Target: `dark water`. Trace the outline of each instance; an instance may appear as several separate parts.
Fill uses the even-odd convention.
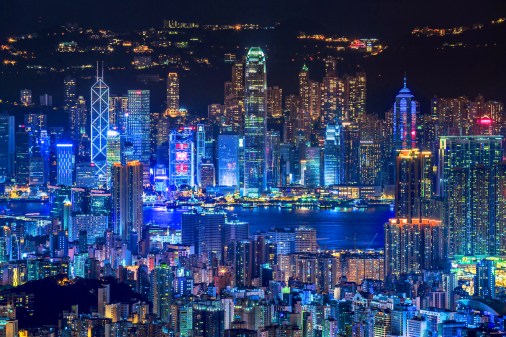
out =
[[[387,207],[381,206],[364,209],[342,208],[321,210],[317,209],[301,208],[292,209],[266,208],[244,209],[239,207],[225,209],[230,215],[236,214],[239,219],[250,223],[250,234],[259,231],[268,231],[271,227],[292,228],[302,225],[306,225],[316,229],[320,247],[342,249],[351,248],[376,248],[383,247],[384,239],[383,224],[395,214]],[[161,207],[145,207],[144,212],[145,222],[153,222],[165,226],[170,226],[174,228],[179,228],[183,210],[167,210]],[[49,214],[49,203],[0,203],[0,213],[21,214],[32,213]]]

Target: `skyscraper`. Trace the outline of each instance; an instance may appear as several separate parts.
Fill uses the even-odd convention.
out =
[[[439,195],[445,198],[446,206],[445,215],[448,256],[459,255],[478,255],[495,254],[496,248],[496,240],[501,233],[496,233],[497,218],[495,204],[500,198],[496,184],[500,181],[494,178],[496,172],[500,169],[499,165],[503,157],[503,136],[442,136],[440,140],[438,173]]]
[[[365,114],[366,105],[366,74],[362,72],[358,72],[355,76],[347,76],[345,77],[344,118],[351,122],[358,123],[360,122]]]
[[[24,90],[20,90],[20,103],[25,106],[28,106],[32,104],[32,91],[27,89],[22,89]]]
[[[71,186],[73,185],[74,167],[75,163],[73,147],[73,144],[61,143],[56,145],[57,159],[57,185]]]
[[[64,79],[64,109],[68,111],[72,107],[75,105],[77,99],[76,92],[76,79],[71,76],[66,76]]]
[[[14,116],[10,116],[5,112],[0,114],[0,183],[8,180],[14,178],[15,168],[15,123]]]
[[[435,269],[440,268],[443,261],[444,242],[443,229],[440,221],[432,219],[415,219],[409,220],[405,218],[397,218],[385,223],[385,275],[398,275],[402,273],[419,273],[424,269]]]
[[[401,150],[396,159],[396,181],[395,204],[395,211],[396,217],[406,218],[410,221],[415,213],[416,205],[414,204],[422,198],[430,198],[432,195],[432,182],[433,178],[432,163],[432,156],[430,151],[420,151],[417,149],[410,150]]]
[[[173,130],[170,135],[169,142],[169,167],[168,174],[169,184],[176,186],[178,188],[184,185],[193,187],[195,183],[195,170],[194,147],[194,131],[190,128],[184,128],[181,130]]]
[[[179,110],[179,77],[177,73],[173,72],[169,72],[167,76],[167,80],[166,107],[170,112],[169,114],[173,114]]]
[[[148,186],[149,182],[150,147],[150,90],[128,90],[128,112],[126,133],[127,139],[133,144],[133,154],[131,160],[137,160],[141,162],[144,170],[143,177],[143,184]]]
[[[234,186],[239,187],[239,135],[232,133],[223,133],[218,136],[218,185],[223,186]]]
[[[280,178],[280,135],[279,131],[268,131],[266,137],[266,163],[267,185],[267,189],[275,188],[279,186]]]
[[[267,92],[266,67],[265,56],[262,50],[258,47],[251,47],[247,55],[246,61],[245,84],[245,110],[244,133],[245,158],[244,181],[244,188],[243,195],[259,195],[266,190],[267,183],[266,166],[266,150],[265,146],[267,102]]]
[[[95,164],[97,181],[98,185],[103,185],[106,183],[107,169],[107,132],[109,128],[109,87],[103,82],[103,69],[101,77],[99,75],[97,66],[97,75],[95,84],[91,87],[91,163]]]
[[[267,96],[267,114],[269,117],[276,118],[282,117],[282,89],[277,86],[273,86],[275,87],[268,87]]]
[[[154,268],[151,274],[151,283],[150,298],[153,304],[153,313],[157,315],[159,319],[165,322],[170,322],[171,316],[171,309],[173,281],[171,267],[164,263],[162,263]]]
[[[327,124],[326,127],[325,138],[323,152],[323,185],[326,186],[337,184],[340,182],[340,171],[339,169],[340,165],[339,160],[339,145],[340,137],[338,131],[340,130],[333,124]]]
[[[143,204],[142,195],[143,191],[142,182],[142,164],[138,161],[131,161],[124,165],[117,163],[113,164],[111,169],[112,179],[112,221],[114,232],[120,236],[125,241],[129,240],[132,232],[140,233],[143,225]]]
[[[342,179],[341,183],[346,184],[358,184],[360,179],[360,174],[359,170],[360,166],[359,158],[360,134],[358,124],[349,122],[344,122],[339,125],[340,131],[339,130],[340,138],[340,160]]]
[[[416,123],[418,112],[418,103],[406,85],[406,77],[404,77],[404,85],[397,95],[393,108],[393,139],[394,151],[398,151],[402,149],[410,149],[416,147]]]

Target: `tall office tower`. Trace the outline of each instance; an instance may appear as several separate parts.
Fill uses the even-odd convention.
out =
[[[78,149],[77,153],[80,161],[90,161],[91,152],[90,129],[91,126],[89,122],[88,114],[87,103],[83,96],[79,96],[77,100],[76,110],[72,112],[75,113],[75,125],[71,136],[76,143],[77,143]]]
[[[201,186],[202,179],[201,172],[201,166],[206,158],[209,159],[214,157],[206,157],[206,141],[205,124],[197,124],[197,129],[195,133],[196,142],[196,157],[197,179],[197,185]],[[214,165],[213,167],[213,173],[214,171]],[[213,175],[213,181],[214,179],[214,173]]]
[[[494,192],[498,195],[496,197],[495,216],[495,231],[496,235],[495,240],[495,254],[503,256],[506,255],[506,162],[501,162],[497,167],[495,171],[494,185],[497,192]]]
[[[69,186],[73,186],[74,167],[75,163],[73,147],[73,144],[61,143],[56,144],[57,160],[57,185]]]
[[[64,109],[68,111],[69,110],[75,105],[77,99],[76,92],[76,79],[73,77],[69,75],[64,78]]]
[[[299,126],[299,111],[301,108],[301,101],[299,96],[295,95],[289,95],[285,97],[284,107],[285,115],[284,143],[291,143],[295,142],[295,137],[297,133]]]
[[[184,185],[193,187],[195,183],[195,170],[194,147],[194,134],[191,128],[186,127],[181,130],[173,130],[170,135],[169,142],[169,177],[168,175],[169,183],[179,188]]]
[[[170,72],[167,76],[167,83],[166,104],[166,108],[171,112],[168,114],[172,114],[176,111],[178,111],[180,107],[179,104],[179,96],[180,92],[179,87],[179,78],[178,74],[174,72]]]
[[[317,253],[318,249],[316,237],[316,231],[314,228],[304,227],[302,226],[295,229],[295,253]]]
[[[444,260],[444,231],[440,221],[432,219],[415,219],[409,220],[405,218],[396,218],[390,220],[384,225],[385,233],[385,275],[398,275],[404,273],[419,273],[424,269],[436,269],[441,268]]]
[[[309,96],[309,113],[311,120],[311,121],[313,125],[316,121],[320,120],[321,114],[321,85],[319,82],[315,81],[310,81],[309,85],[310,89]]]
[[[248,239],[249,235],[249,223],[235,219],[227,219],[222,229],[223,237],[222,242],[223,246],[227,246],[233,241],[239,241]]]
[[[267,181],[266,168],[266,144],[265,144],[267,108],[267,92],[266,67],[265,56],[262,50],[258,47],[253,47],[249,49],[246,60],[245,83],[245,109],[244,132],[244,180],[243,195],[257,196],[266,190]]]
[[[339,160],[339,140],[340,142],[339,130],[335,124],[327,124],[326,129],[325,135],[325,139],[323,151],[323,180],[324,178],[323,185],[325,186],[329,186],[340,183],[340,173],[339,169],[340,165]]]
[[[356,123],[348,122],[344,122],[339,125],[340,131],[339,130],[340,138],[340,168],[342,179],[341,184],[358,184],[360,180],[360,174],[359,170],[360,164],[359,157],[360,137],[359,128]]]
[[[20,103],[25,106],[28,106],[32,104],[32,91],[27,89],[22,89],[24,90],[20,90]]]
[[[96,82],[91,88],[91,163],[95,165],[96,169],[97,184],[100,186],[106,184],[107,164],[107,132],[109,128],[109,87],[103,82],[103,68],[102,73],[101,77],[99,74],[98,65],[97,70]]]
[[[234,186],[239,187],[239,136],[233,133],[223,133],[218,136],[218,185],[223,186]]]
[[[400,150],[396,159],[396,178],[395,201],[395,216],[401,218],[406,218],[410,221],[415,215],[415,210],[419,207],[414,203],[420,202],[420,198],[430,198],[432,194],[433,168],[432,161],[432,154],[428,151],[420,151],[417,149],[411,149],[409,150]]]
[[[107,184],[107,188],[112,188],[111,182],[112,178],[111,173],[111,168],[113,164],[118,163],[122,163],[121,152],[121,138],[119,132],[114,130],[109,130],[107,133],[107,175],[108,179]]]
[[[163,322],[167,323],[171,321],[172,288],[173,279],[171,267],[164,263],[154,267],[151,273],[151,280],[150,299],[153,304],[153,313]]]
[[[397,96],[393,108],[393,139],[394,151],[398,151],[404,149],[416,148],[416,124],[419,106],[417,102],[406,85],[406,76],[404,79],[404,85]]]
[[[245,91],[244,72],[244,64],[241,62],[235,62],[232,67],[232,92],[235,98],[236,99],[241,101],[244,100]]]
[[[343,81],[337,77],[327,76],[323,78],[321,86],[321,122],[323,126],[330,124],[338,123],[343,121],[344,90],[345,86]]]
[[[109,125],[110,129],[114,129],[121,133],[119,134],[124,134],[126,127],[125,123],[127,123],[125,119],[127,114],[128,108],[128,96],[110,96],[109,103]]]
[[[442,136],[440,141],[438,173],[439,195],[445,198],[447,205],[445,213],[445,218],[447,229],[446,237],[448,238],[448,256],[459,255],[481,255],[494,254],[496,250],[495,243],[498,233],[494,232],[497,224],[495,205],[498,199],[497,180],[494,179],[494,174],[503,158],[503,136]]]
[[[361,140],[360,143],[359,153],[360,159],[360,170],[359,168],[360,176],[360,184],[365,185],[380,185],[380,174],[382,162],[381,150],[381,146],[380,142],[371,140]]]
[[[150,149],[150,90],[128,90],[128,112],[126,133],[127,139],[133,144],[133,154],[132,159],[137,160],[141,162],[144,170],[143,175],[143,185],[149,185]]]
[[[231,126],[232,131],[241,134],[243,133],[244,119],[243,117],[244,107],[244,100],[239,100],[235,99],[230,101],[226,102],[225,107],[224,105],[225,110],[224,112],[226,121],[226,125]]]
[[[279,131],[268,131],[266,135],[266,163],[267,185],[267,189],[275,188],[279,187],[280,175],[280,135]]]
[[[215,103],[208,105],[208,123],[210,124],[219,125],[223,125],[227,124],[227,117],[225,113],[225,106],[221,104]]]
[[[254,246],[252,241],[248,240],[241,240],[234,243],[235,252],[234,256],[236,276],[235,274],[235,278],[236,286],[240,288],[251,287],[252,283],[254,268]]]
[[[29,136],[28,132],[22,131],[20,132],[16,132],[15,137],[16,137],[15,144],[15,168],[16,184],[21,185],[28,185],[29,181],[29,167],[30,159],[29,140]]]
[[[142,164],[138,161],[131,161],[124,165],[117,163],[113,164],[111,169],[112,177],[112,188],[111,192],[112,198],[112,221],[114,232],[120,236],[123,241],[129,241],[132,232],[141,233],[143,224],[143,213],[142,209],[143,205],[142,194],[143,194],[142,177]]]
[[[474,295],[483,298],[490,298],[492,299],[496,297],[496,261],[487,259],[483,259],[476,264],[475,289]]]
[[[358,72],[355,76],[345,76],[344,114],[344,118],[352,122],[359,123],[365,114],[366,104],[366,74],[362,72]]]
[[[299,73],[299,96],[301,100],[301,107],[305,112],[309,113],[310,109],[310,87],[309,68],[304,64],[300,72]]]
[[[310,187],[312,188],[316,187],[321,186],[321,147],[306,147],[304,151],[305,153],[305,159],[301,161],[301,169],[303,172],[303,182],[306,187]]]
[[[10,116],[5,112],[0,113],[0,182],[4,182],[14,178],[15,170],[15,121],[14,116]]]
[[[268,117],[274,118],[278,118],[282,117],[282,89],[277,86],[273,86],[275,87],[268,87],[267,90],[267,113]]]

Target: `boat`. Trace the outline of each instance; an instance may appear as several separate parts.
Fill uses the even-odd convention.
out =
[[[293,208],[293,204],[291,203],[285,202],[283,202],[279,204],[279,207],[283,209],[291,209]]]
[[[366,201],[362,199],[358,199],[353,203],[353,207],[358,208],[367,208],[369,207],[369,203]]]
[[[244,208],[248,208],[252,209],[257,207],[258,206],[254,203],[243,203],[242,206]]]

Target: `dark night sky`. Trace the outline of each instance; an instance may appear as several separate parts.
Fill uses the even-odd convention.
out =
[[[304,28],[311,27],[321,31],[349,34],[369,34],[386,39],[394,39],[404,34],[416,25],[433,25],[446,26],[479,22],[504,15],[506,4],[503,0],[376,0],[313,0],[309,1],[297,0],[257,0],[253,1],[237,0],[194,0],[176,1],[136,0],[21,0],[0,0],[0,32],[2,36],[15,32],[31,32],[67,22],[77,22],[84,26],[107,27],[124,31],[151,26],[161,26],[163,19],[193,20],[208,23],[256,22],[261,23],[272,23],[276,21],[295,24]]]

